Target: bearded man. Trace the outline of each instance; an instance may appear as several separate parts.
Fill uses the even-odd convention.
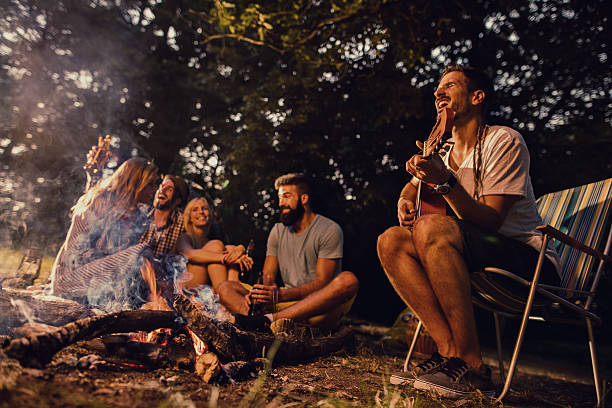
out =
[[[263,268],[263,282],[250,287],[239,282],[225,281],[217,287],[221,303],[236,316],[236,323],[244,328],[267,331],[271,322],[288,319],[325,329],[333,328],[338,325],[340,318],[350,310],[358,289],[358,280],[352,272],[342,271],[343,235],[341,227],[329,218],[314,213],[311,201],[311,184],[307,177],[300,173],[290,173],[277,178],[274,185],[278,193],[281,222],[274,226],[268,237],[266,257]],[[268,312],[251,318],[247,317],[252,304],[261,306]],[[279,270],[284,286],[279,288],[275,282]]]
[[[183,218],[183,214],[180,209],[187,201],[189,194],[189,190],[185,181],[180,177],[172,175],[166,175],[159,186],[154,196],[153,207],[148,214],[150,222],[149,226],[141,238],[141,242],[149,245],[157,256],[164,254],[172,254],[176,253],[175,245],[180,234],[184,231]]]
[[[180,209],[186,204],[189,194],[189,189],[184,179],[173,175],[166,175],[154,194],[153,208],[146,214],[150,224],[140,238],[140,243],[145,243],[152,249],[156,257],[166,254],[176,254],[175,245],[180,234],[184,232],[183,215]],[[104,168],[112,156],[110,149],[111,138],[107,134],[106,138],[99,137],[97,145],[92,146],[87,155],[85,167],[87,180],[85,190],[86,192],[101,180]],[[150,202],[143,204],[151,205]]]

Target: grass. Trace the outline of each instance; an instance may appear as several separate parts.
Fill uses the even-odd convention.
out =
[[[355,354],[348,356],[329,356],[325,358],[327,364],[331,367],[340,365],[344,368],[380,375],[381,380],[378,386],[368,385],[362,381],[361,388],[362,397],[358,399],[342,392],[311,391],[311,398],[315,396],[316,402],[304,396],[298,396],[293,389],[286,391],[274,386],[269,380],[271,361],[275,350],[271,350],[267,357],[268,361],[266,368],[254,382],[251,386],[247,394],[240,403],[240,407],[264,408],[270,406],[287,408],[312,406],[334,408],[362,407],[371,408],[428,408],[439,407],[488,408],[496,406],[494,402],[478,393],[469,398],[456,401],[446,400],[431,392],[423,392],[408,386],[395,386],[390,383],[386,363],[378,356],[374,355],[373,350],[363,343],[358,345]],[[208,407],[216,407],[216,398],[213,404]],[[274,349],[278,346],[275,342]]]

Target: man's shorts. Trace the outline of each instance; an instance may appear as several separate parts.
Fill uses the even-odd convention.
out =
[[[495,267],[506,270],[529,281],[532,280],[539,254],[536,249],[522,242],[504,236],[498,233],[485,230],[471,223],[461,220],[456,220],[462,232],[463,253],[469,272],[475,272],[481,270],[485,267]],[[554,265],[549,259],[545,258],[542,271],[540,275],[539,283],[558,286],[561,282]]]

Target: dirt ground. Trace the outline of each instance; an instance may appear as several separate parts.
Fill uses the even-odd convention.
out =
[[[206,384],[190,369],[155,369],[139,367],[92,365],[88,367],[65,363],[94,353],[104,360],[104,357],[86,343],[77,344],[61,351],[45,369],[24,369],[17,377],[15,386],[0,392],[0,407],[241,407],[451,407],[488,407],[497,405],[478,396],[471,399],[456,401],[441,399],[434,395],[418,392],[408,386],[399,387],[390,385],[388,378],[390,372],[400,369],[404,360],[399,351],[382,351],[375,337],[357,334],[357,347],[352,354],[341,353],[299,364],[275,367],[269,372],[262,370],[251,379],[223,385]],[[503,407],[593,407],[595,403],[594,390],[591,385],[576,382],[558,381],[545,376],[526,375],[519,372],[513,385],[514,392],[504,400]],[[498,378],[498,373],[494,372],[494,380]]]

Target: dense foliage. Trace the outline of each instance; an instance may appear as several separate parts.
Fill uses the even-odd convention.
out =
[[[316,179],[319,210],[342,224],[345,232],[345,267],[355,271],[362,282],[361,305],[376,303],[390,291],[375,255],[376,236],[396,222],[395,199],[406,178],[402,163],[416,151],[414,142],[428,134],[434,118],[432,93],[442,66],[452,62],[467,63],[483,68],[496,78],[497,104],[492,111],[490,122],[510,125],[522,132],[532,152],[532,177],[538,194],[612,175],[610,64],[608,58],[609,17],[603,0],[484,1],[316,0],[281,1],[217,0],[57,0],[7,0],[0,7],[0,238],[18,245],[46,245],[50,251],[63,238],[68,222],[69,209],[83,187],[82,163],[87,149],[100,135],[111,134],[118,161],[135,154],[154,158],[163,171],[183,174],[214,197],[232,242],[256,238],[259,258],[263,256],[268,228],[278,218],[272,181],[281,173],[300,170]]]

